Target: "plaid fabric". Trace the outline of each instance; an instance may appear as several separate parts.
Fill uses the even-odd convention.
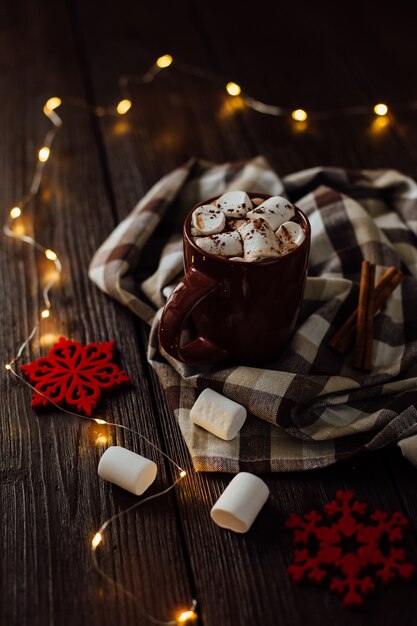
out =
[[[166,392],[192,456],[196,470],[234,472],[248,470],[254,473],[311,469],[325,466],[367,449],[372,450],[415,434],[417,421],[417,209],[417,184],[395,170],[349,171],[333,168],[314,168],[279,179],[262,156],[250,161],[217,165],[193,160],[169,174],[153,187],[103,244],[92,260],[89,276],[100,288],[126,305],[137,315],[151,325],[148,358]],[[263,369],[250,367],[195,367],[181,364],[159,350],[157,338],[158,321],[165,299],[161,290],[174,285],[182,273],[181,224],[184,216],[198,201],[233,189],[286,195],[308,215],[312,228],[311,257],[304,301],[294,337],[283,355]],[[363,374],[354,369],[352,351],[344,358],[325,345],[357,301],[360,269],[363,257],[377,265],[377,280],[389,264],[401,268],[406,280],[395,291],[375,320],[372,372]],[[190,423],[189,412],[200,391],[207,386],[246,406],[249,418],[235,441],[225,442]]]

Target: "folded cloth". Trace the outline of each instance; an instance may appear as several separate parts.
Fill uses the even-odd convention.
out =
[[[247,470],[255,473],[314,469],[347,458],[365,449],[372,450],[407,437],[417,423],[417,258],[417,185],[413,180],[394,170],[354,171],[332,168],[314,168],[279,178],[262,156],[249,161],[219,165],[193,160],[166,176],[152,188],[102,245],[91,262],[89,277],[103,290],[124,304],[151,326],[148,357],[169,399],[197,470],[235,472]],[[292,342],[276,361],[263,368],[236,366],[195,367],[182,364],[160,351],[157,338],[157,327],[166,294],[182,274],[181,223],[185,215],[197,202],[224,192],[236,189],[287,196],[309,217],[312,229],[311,256],[304,300]],[[328,348],[328,341],[357,301],[361,262],[364,258],[376,264],[377,281],[389,265],[400,268],[406,277],[375,318],[372,371],[364,374],[353,368],[353,351],[344,357]],[[188,414],[200,391],[207,386],[244,405],[250,414],[243,428],[234,441],[223,441],[191,423]]]

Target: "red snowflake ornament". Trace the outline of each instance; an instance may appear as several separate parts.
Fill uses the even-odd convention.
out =
[[[129,377],[113,362],[114,341],[95,343],[91,343],[84,346],[77,342],[61,337],[51,349],[46,357],[42,357],[30,363],[21,366],[21,370],[39,393],[34,393],[32,399],[32,407],[43,406],[48,406],[48,399],[59,405],[66,405],[90,416],[98,401],[101,397],[102,391],[109,391],[123,383],[130,382]]]
[[[324,506],[326,516],[319,515],[315,510],[301,517],[293,512],[289,517],[285,525],[293,531],[294,543],[301,547],[294,550],[294,563],[288,566],[289,576],[296,582],[306,579],[319,583],[327,579],[330,589],[342,595],[344,606],[361,605],[365,595],[375,587],[375,582],[387,582],[397,577],[408,579],[416,568],[410,563],[406,562],[404,549],[397,546],[403,537],[403,529],[409,522],[399,511],[391,515],[377,510],[367,517],[365,516],[367,505],[358,501],[352,491],[337,491],[335,500]]]

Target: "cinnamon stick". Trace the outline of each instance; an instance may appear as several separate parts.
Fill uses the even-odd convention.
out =
[[[368,298],[366,315],[365,338],[365,347],[363,353],[362,363],[359,369],[366,370],[372,370],[372,353],[373,343],[374,321],[375,293],[375,265],[371,263],[370,270],[370,288]]]
[[[378,284],[375,290],[375,313],[379,311],[386,302],[392,293],[398,285],[402,282],[404,278],[404,274],[399,270],[395,268],[390,268],[387,270],[382,278],[386,275],[390,274],[385,281],[381,280]],[[389,274],[390,270],[394,270],[394,271]]]
[[[394,267],[389,267],[385,272],[375,287],[374,316],[386,302],[394,290],[402,281],[404,277],[403,273]],[[356,308],[340,328],[333,336],[328,345],[343,355],[353,345],[355,338],[358,308]]]
[[[375,276],[375,265],[363,260],[361,270],[359,298],[356,329],[357,327],[356,337],[354,366],[359,369],[370,369],[373,331],[374,284]]]

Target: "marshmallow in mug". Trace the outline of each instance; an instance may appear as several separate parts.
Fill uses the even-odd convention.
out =
[[[284,255],[291,251],[301,244],[305,237],[304,229],[296,222],[290,221],[296,214],[296,208],[286,199],[278,196],[274,196],[266,200],[259,198],[250,199],[246,192],[240,191],[232,191],[224,194],[210,204],[198,207],[193,212],[190,229],[196,245],[207,253],[224,257],[234,260],[251,262]]]
[[[210,235],[222,232],[226,223],[226,219],[224,214],[221,210],[217,209],[212,205],[202,205],[193,212],[192,219],[192,227],[201,235]]]
[[[238,230],[243,240],[244,260],[252,262],[262,259],[280,256],[280,246],[274,232],[266,221],[262,219],[252,219]]]
[[[241,236],[238,232],[234,231],[232,232],[225,232],[209,236],[210,237],[195,238],[195,244],[206,252],[226,257],[242,256],[243,248]]]
[[[264,219],[269,224],[273,231],[276,231],[283,223],[292,219],[296,214],[295,207],[285,198],[277,196],[270,197],[261,204],[247,213],[247,218],[253,219],[260,218]]]
[[[305,238],[305,234],[303,229],[298,223],[289,221],[282,224],[276,232],[276,236],[280,242],[284,247],[290,245],[297,247],[303,242]]]
[[[224,194],[217,199],[216,204],[217,207],[222,210],[226,217],[231,218],[241,218],[246,216],[247,212],[252,209],[252,203],[246,192],[240,191],[232,191]]]

